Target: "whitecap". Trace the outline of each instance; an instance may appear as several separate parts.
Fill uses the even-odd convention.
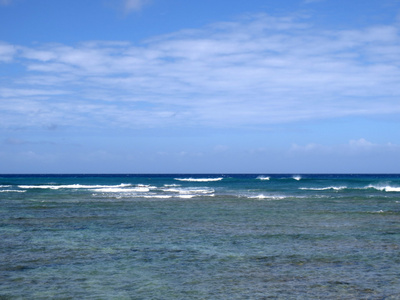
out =
[[[94,189],[95,192],[112,193],[121,193],[138,192],[149,192],[150,189],[147,187],[126,188],[114,188],[109,187],[105,188],[102,188]]]
[[[56,186],[42,185],[20,185],[17,187],[25,189],[57,189],[60,187]]]
[[[301,176],[297,175],[296,175],[292,177],[293,179],[298,181],[301,180]]]
[[[170,188],[166,188],[168,189],[160,189],[164,192],[169,192],[178,193],[183,189]]]
[[[21,185],[17,186],[20,188],[27,189],[51,189],[55,190],[62,189],[89,189],[110,188],[120,188],[132,186],[131,184],[108,185],[86,185],[76,184],[73,184],[69,185]]]
[[[185,199],[190,199],[196,196],[194,195],[181,195],[177,196],[177,197]]]
[[[212,194],[208,194],[206,195],[200,194],[181,194],[173,196],[175,197],[185,199],[190,199],[196,197],[205,196],[209,197],[213,197],[216,195]]]
[[[0,190],[0,192],[11,192],[22,193],[27,191],[25,190]]]
[[[150,189],[156,189],[157,187],[156,186],[152,186],[148,184],[137,184],[137,187],[146,187]],[[129,186],[131,186],[130,184]]]
[[[162,191],[167,192],[177,193],[182,194],[207,194],[214,193],[214,190],[212,189],[204,189],[198,188],[200,189],[188,188],[170,188],[166,189],[162,189]]]
[[[145,195],[142,197],[147,198],[152,198],[167,199],[172,198],[172,196],[170,195]]]
[[[328,186],[330,187],[314,188],[309,187],[311,188],[303,187],[298,189],[303,190],[311,190],[315,191],[332,190],[342,190],[347,188],[347,186],[338,186],[340,187],[334,186]]]
[[[206,182],[219,181],[223,179],[224,178],[220,177],[218,178],[173,178],[176,180],[180,181],[197,182]]]
[[[387,186],[386,188],[385,186],[385,191],[388,192],[400,192],[400,187],[395,187]]]
[[[270,195],[258,194],[260,195],[250,196],[246,197],[252,199],[257,199],[261,200],[265,199],[272,200],[281,200],[287,198],[284,196],[274,195]]]
[[[371,188],[382,191],[389,192],[400,192],[400,187],[384,186],[378,186],[370,185],[365,188]]]
[[[259,176],[255,179],[264,180],[270,180],[270,177],[268,176]]]

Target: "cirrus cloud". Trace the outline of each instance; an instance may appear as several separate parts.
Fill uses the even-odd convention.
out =
[[[5,6],[9,5],[14,1],[12,0],[0,0],[0,5]]]
[[[129,13],[133,11],[137,11],[141,10],[143,6],[147,4],[150,1],[148,0],[124,0],[123,3],[124,12]]]
[[[17,47],[14,46],[9,44],[3,43],[0,42],[0,62],[11,62],[17,50]]]
[[[5,44],[0,50],[0,59],[26,68],[24,72],[6,79],[7,89],[3,89],[0,110],[8,115],[2,122],[4,127],[17,123],[38,124],[59,122],[66,126],[74,126],[78,120],[83,126],[147,127],[170,126],[185,126],[228,127],[273,124],[336,117],[400,113],[400,41],[397,26],[379,25],[361,29],[335,30],[318,30],[304,20],[290,17],[273,17],[263,14],[244,17],[235,21],[216,23],[197,30],[185,30],[147,40],[140,44],[114,41],[99,41],[85,42],[78,45],[50,44],[27,47]],[[131,1],[132,8],[143,3]],[[13,107],[14,102],[22,104]]]

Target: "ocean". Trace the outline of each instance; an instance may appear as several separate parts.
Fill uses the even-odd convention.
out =
[[[279,174],[190,174],[92,175],[0,175],[0,299],[400,299],[400,175]]]

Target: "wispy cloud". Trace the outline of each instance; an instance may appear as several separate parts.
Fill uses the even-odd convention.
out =
[[[150,1],[148,0],[123,0],[123,6],[125,13],[130,13],[134,11],[138,11],[141,10],[143,6],[147,4]]]
[[[55,145],[55,143],[54,142],[44,141],[34,141],[24,140],[16,138],[8,138],[3,141],[4,144],[9,145],[19,146],[22,145]]]
[[[3,44],[0,40],[0,62],[10,62],[13,58],[17,50],[15,46],[4,43]]]
[[[1,6],[5,6],[9,5],[14,1],[12,0],[0,0],[0,4]]]
[[[361,153],[381,152],[396,151],[396,152],[400,150],[400,146],[389,142],[389,143],[380,144],[371,142],[363,138],[351,140],[347,144],[325,145],[314,143],[310,143],[305,145],[301,145],[293,144],[289,152],[295,153],[314,154],[318,153],[321,154],[344,154],[357,155]]]
[[[85,126],[147,127],[170,126],[206,126],[211,127],[257,125],[346,116],[400,113],[400,41],[397,26],[375,26],[367,28],[331,31],[319,30],[303,20],[289,17],[278,18],[265,15],[254,15],[235,21],[212,24],[202,29],[181,31],[151,39],[139,45],[123,42],[88,42],[75,46],[59,44],[40,45],[35,47],[23,47],[5,44],[0,50],[0,60],[19,63],[28,70],[22,75],[8,79],[7,89],[2,89],[0,111],[8,113],[1,121],[3,126],[11,126],[10,122],[30,125],[48,123],[70,126],[78,123]],[[132,8],[144,3],[132,1]]]
[[[319,2],[326,1],[324,0],[304,0],[305,5],[306,4]]]

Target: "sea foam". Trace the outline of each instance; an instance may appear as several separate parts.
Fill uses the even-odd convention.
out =
[[[166,189],[162,189],[162,191],[166,192],[182,194],[207,194],[214,193],[214,191],[213,189],[199,188],[198,189],[192,188],[164,188]]]
[[[262,180],[270,180],[270,177],[268,176],[258,176],[257,179]]]
[[[121,193],[138,192],[148,192],[151,190],[147,187],[143,187],[129,188],[112,188],[108,187],[106,188],[102,188],[94,189],[95,192],[112,193]]]
[[[347,189],[347,186],[328,186],[330,187],[313,188],[309,187],[311,188],[304,187],[298,189],[302,190],[311,190],[315,191],[332,190],[340,190]]]
[[[400,187],[384,186],[380,186],[370,185],[365,188],[370,188],[382,191],[389,192],[400,192]]]
[[[119,188],[133,186],[130,184],[108,185],[86,185],[76,184],[72,184],[70,185],[20,185],[17,187],[24,189],[50,189],[54,190],[63,189],[90,189],[109,188]]]
[[[27,191],[25,190],[0,190],[0,193],[10,192],[23,193]]]
[[[179,181],[196,182],[206,182],[219,181],[223,179],[224,178],[220,177],[218,178],[174,178],[174,179]]]
[[[265,200],[263,199],[272,200],[281,200],[286,198],[285,196],[273,195],[268,195],[260,194],[258,195],[252,196],[248,196],[247,198],[252,199]]]

